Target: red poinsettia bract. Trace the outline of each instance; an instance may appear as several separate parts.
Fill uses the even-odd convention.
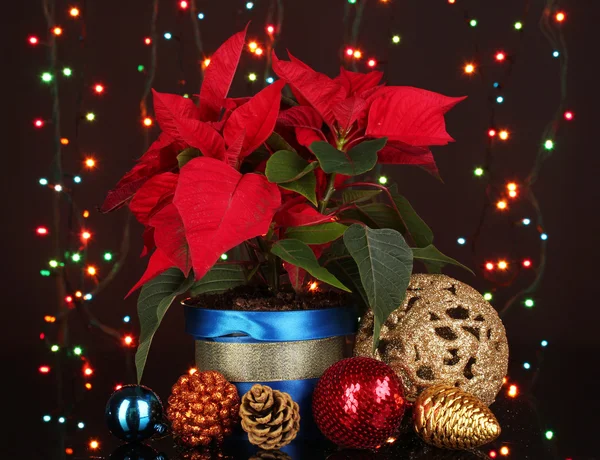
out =
[[[283,238],[287,228],[318,225],[338,221],[336,209],[328,210],[326,200],[318,209],[300,192],[268,180],[264,173],[266,160],[250,162],[251,173],[246,160],[258,149],[270,156],[275,152],[265,144],[276,129],[291,144],[298,146],[298,156],[309,164],[317,161],[310,148],[314,141],[325,141],[344,153],[367,139],[387,138],[387,142],[377,153],[379,163],[419,165],[434,173],[438,172],[428,146],[445,144],[453,140],[445,131],[444,114],[463,98],[453,98],[411,87],[390,87],[381,85],[382,72],[356,73],[341,69],[340,75],[332,79],[315,71],[290,54],[290,61],[281,61],[273,54],[273,69],[280,79],[249,98],[226,98],[245,43],[245,29],[231,37],[215,52],[206,71],[197,106],[192,100],[177,95],[153,92],[155,117],[162,131],[158,138],[108,195],[100,210],[107,212],[128,204],[131,211],[144,227],[144,255],[152,252],[146,271],[131,292],[171,267],[177,267],[187,276],[192,270],[196,280],[201,279],[215,264],[222,254],[243,243],[269,233],[275,241]],[[316,198],[321,201],[327,187],[338,187],[349,178],[340,172],[328,183],[330,176],[316,166],[313,171]],[[295,288],[300,289],[307,272],[286,261],[283,266]],[[285,83],[289,85],[299,105],[281,110],[281,91]],[[331,244],[310,244],[317,259]]]
[[[438,172],[431,152],[428,147],[434,145],[444,145],[453,140],[445,130],[444,114],[465,97],[454,98],[412,87],[399,87],[379,85],[383,73],[376,71],[365,74],[353,72],[341,68],[340,75],[333,79],[314,70],[290,54],[290,61],[281,61],[273,53],[273,68],[276,74],[289,84],[300,105],[283,111],[278,120],[283,126],[294,127],[298,143],[308,148],[313,141],[326,140],[339,149],[347,149],[367,138],[388,138],[387,144],[378,154],[380,163],[420,165],[434,174]],[[327,137],[322,130],[323,121],[330,131]]]

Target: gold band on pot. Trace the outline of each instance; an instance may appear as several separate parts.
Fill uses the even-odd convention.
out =
[[[348,342],[345,336],[340,336],[316,340],[285,342],[245,343],[217,342],[197,340],[195,350],[196,364],[199,370],[214,370],[223,374],[229,381],[234,382],[280,381],[319,378],[327,368],[347,355]]]

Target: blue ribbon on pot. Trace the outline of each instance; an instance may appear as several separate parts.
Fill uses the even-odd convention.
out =
[[[352,307],[327,308],[315,310],[289,311],[270,311],[266,312],[205,309],[186,305],[186,331],[197,339],[220,338],[234,334],[244,334],[257,341],[266,341],[270,342],[312,340],[356,333],[357,323],[356,309]]]
[[[312,394],[321,374],[328,366],[345,357],[345,350],[351,352],[352,342],[346,338],[355,334],[357,327],[357,313],[354,307],[341,307],[312,310],[259,312],[253,311],[217,310],[185,305],[186,331],[196,339],[196,358],[200,369],[221,371],[237,388],[241,397],[255,384],[259,383],[290,394],[300,407],[301,429],[299,437],[318,438],[319,433],[312,419]]]

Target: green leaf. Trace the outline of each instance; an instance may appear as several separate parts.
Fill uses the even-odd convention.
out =
[[[289,238],[297,239],[307,244],[323,244],[333,241],[342,236],[348,226],[334,222],[315,225],[295,227],[289,227],[286,231],[286,237]]]
[[[354,223],[344,234],[344,242],[349,252],[357,264],[361,281],[367,296],[369,305],[374,313],[374,350],[378,342],[381,327],[388,317],[390,313],[399,307],[404,299],[412,271],[413,263],[413,254],[400,233],[391,229],[374,230]]]
[[[325,141],[315,141],[310,145],[310,149],[315,155],[319,161],[322,170],[326,173],[339,173],[351,176],[359,175],[373,169],[377,161],[377,152],[382,149],[388,138],[382,138],[362,142],[347,152],[343,152],[337,149]]]
[[[273,183],[286,183],[296,181],[315,169],[319,164],[316,162],[308,162],[295,152],[285,150],[281,150],[274,153],[267,162],[265,173],[269,181]]]
[[[328,269],[345,284],[351,286],[354,293],[358,293],[363,303],[363,308],[368,306],[369,302],[362,284],[356,262],[352,258],[341,240],[339,240],[339,246],[344,251],[338,256],[324,262]],[[334,245],[338,246],[336,241]]]
[[[349,209],[344,211],[339,215],[340,219],[350,219],[357,220],[364,223],[371,228],[391,228],[405,234],[406,229],[396,210],[390,206],[383,203],[368,203],[363,205],[358,205],[353,209]]]
[[[345,189],[342,193],[342,197],[343,203],[358,203],[371,200],[380,194],[382,190],[357,190]]]
[[[272,151],[285,150],[295,152],[295,150],[282,136],[273,131],[266,141],[266,143]]]
[[[185,149],[177,155],[177,159],[178,163],[180,169],[188,162],[192,159],[202,155],[201,154],[200,150],[190,147]]]
[[[343,285],[338,279],[325,268],[320,266],[313,252],[310,247],[301,241],[296,239],[284,239],[276,242],[271,249],[271,253],[279,257],[283,260],[304,269],[314,277],[344,291],[351,292],[348,288]]]
[[[393,184],[389,189],[395,204],[409,233],[417,246],[420,247],[424,247],[433,244],[433,233],[427,224],[420,218],[406,198],[398,193],[397,185]]]
[[[281,184],[277,184],[282,188],[289,190],[294,191],[302,195],[307,198],[310,202],[317,206],[316,190],[316,177],[313,171],[311,171],[299,179],[292,182]],[[316,164],[317,162],[312,163]]]
[[[157,330],[166,312],[175,298],[179,295],[184,293],[190,288],[194,281],[193,273],[186,279],[182,272],[177,268],[171,268],[149,281],[143,286],[137,302],[138,315],[141,327],[139,342],[135,357],[135,361],[137,372],[138,383],[141,381],[149,350],[153,337]]]
[[[246,279],[244,270],[241,265],[227,264],[216,264],[199,280],[194,283],[190,290],[190,296],[194,297],[203,294],[221,293],[235,287],[246,284]]]
[[[474,275],[473,271],[464,265],[440,252],[434,245],[429,245],[423,248],[412,248],[413,256],[414,258],[422,261],[433,268],[433,272],[440,273],[442,267],[449,264],[458,266],[468,271]]]

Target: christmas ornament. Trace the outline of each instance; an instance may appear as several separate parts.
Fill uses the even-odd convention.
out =
[[[456,387],[442,384],[430,387],[423,391],[417,399],[413,408],[413,421],[416,432],[425,442],[440,447],[451,449],[469,449],[479,447],[492,441],[499,436],[501,429],[495,417],[486,405],[477,398]]]
[[[340,446],[363,449],[375,448],[386,442],[399,427],[406,405],[402,385],[399,378],[389,366],[382,362],[371,358],[357,357],[342,360],[327,369],[317,384],[313,397],[313,414],[318,427],[327,438]]]
[[[255,384],[242,398],[240,409],[241,424],[243,429],[247,432],[250,443],[256,445],[265,450],[279,449],[290,443],[296,436],[299,430],[300,420],[298,403],[294,402],[288,393],[282,392],[265,385]]]
[[[456,386],[478,397],[488,406],[492,403],[501,387],[508,365],[508,346],[504,327],[496,311],[476,290],[465,284],[444,275],[417,274],[412,276],[403,304],[393,312],[382,326],[379,345],[372,355],[373,315],[370,311],[362,318],[354,350],[355,356],[368,356],[377,358],[389,364],[401,378],[407,399],[413,402],[423,389],[436,384],[445,383]]]
[[[166,430],[166,426],[163,422],[163,406],[159,398],[150,388],[140,385],[124,385],[110,396],[105,409],[105,418],[110,432],[115,436],[127,442],[140,441],[147,439],[156,434],[163,434]]]
[[[167,456],[159,453],[151,447],[145,444],[134,442],[121,445],[110,455],[110,460],[167,460]]]
[[[215,371],[206,371],[182,375],[172,388],[172,392],[168,400],[167,416],[171,423],[173,433],[180,438],[181,442],[190,446],[208,446],[214,443],[218,445],[222,444],[224,438],[232,433],[232,429],[239,419],[238,415],[240,400],[235,386],[228,382],[223,375]]]
[[[255,454],[248,460],[293,460],[290,456],[278,450],[260,450]]]

